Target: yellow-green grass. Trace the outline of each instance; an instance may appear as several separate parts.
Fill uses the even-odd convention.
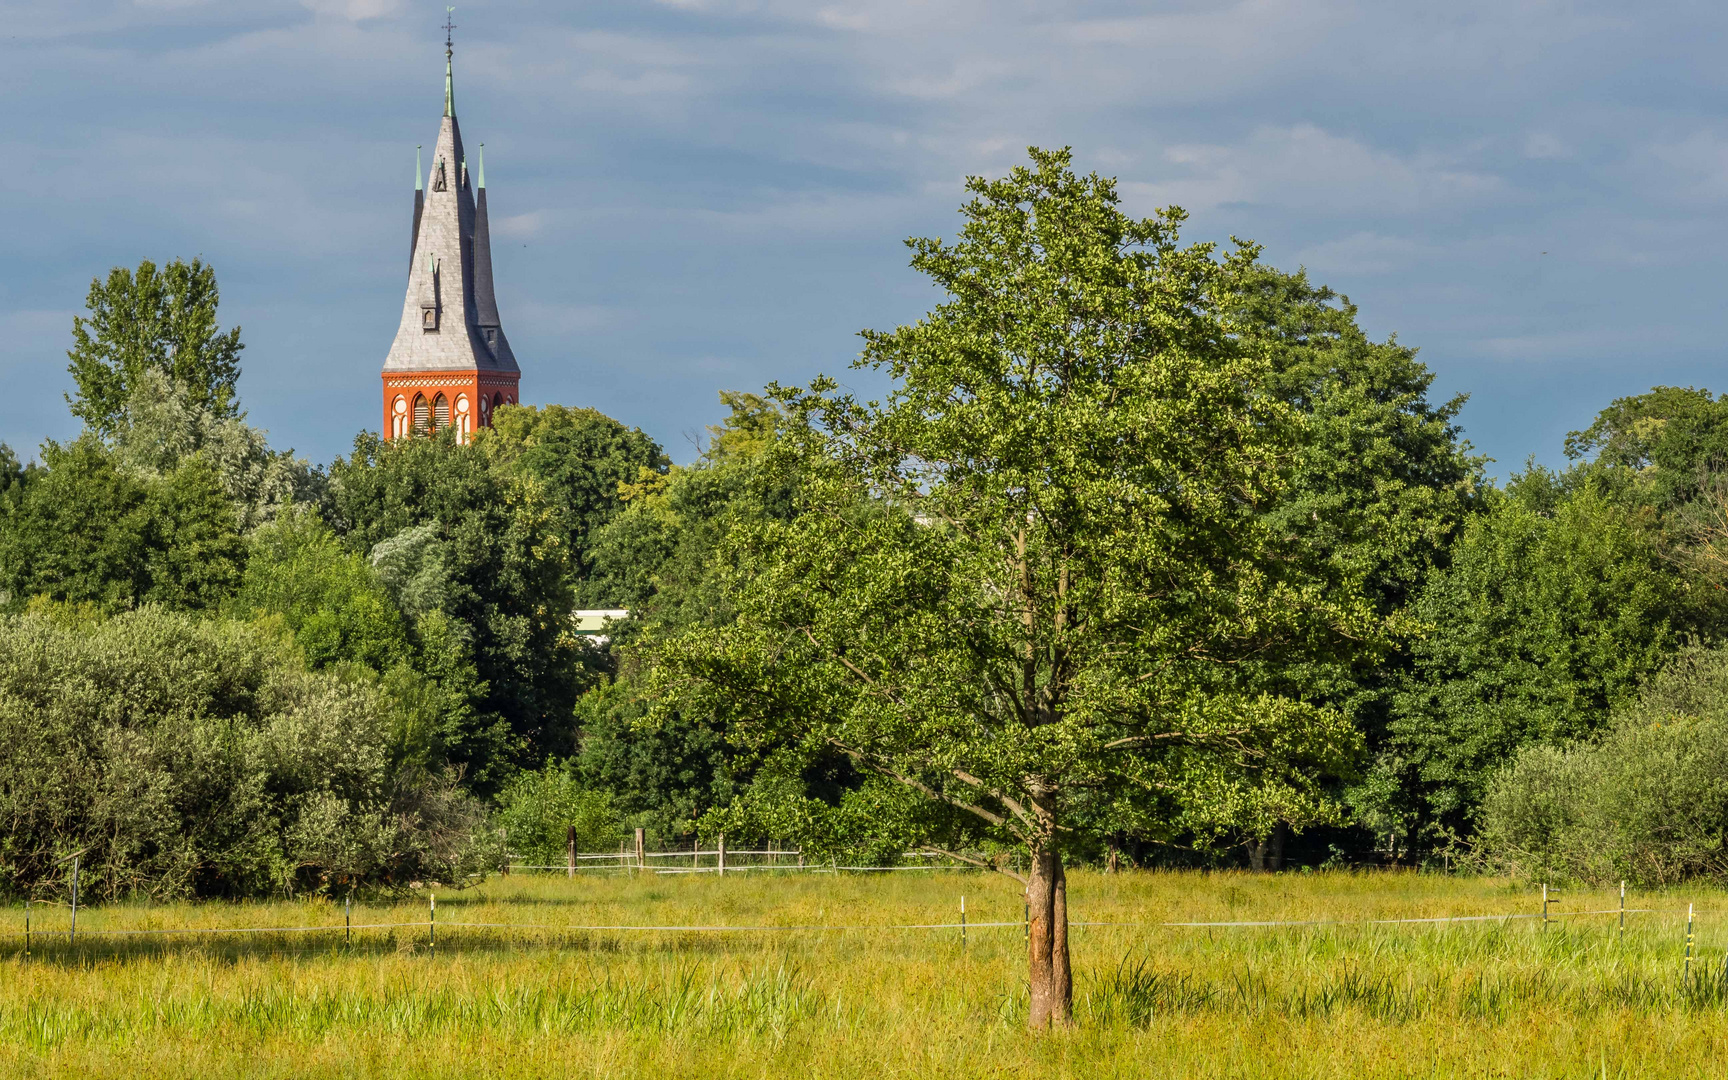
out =
[[[342,925],[342,906],[325,902],[120,906],[80,910],[78,943],[37,936],[30,959],[22,956],[22,906],[0,910],[0,1076],[756,1077],[1067,1077],[1718,1076],[1728,1067],[1728,997],[1722,975],[1728,940],[1728,893],[1700,890],[1630,895],[1628,905],[1660,911],[1631,917],[1623,941],[1611,915],[1556,921],[1211,929],[1157,927],[1165,921],[1371,919],[1539,911],[1539,892],[1503,881],[1400,874],[1075,873],[1069,879],[1074,920],[1133,924],[1074,928],[1076,1028],[1047,1036],[1026,1033],[1021,897],[1010,879],[972,874],[647,876],[639,878],[513,876],[439,896],[436,954],[424,926],[340,933],[131,938],[94,935],[100,929]],[[963,948],[957,930],[623,931],[543,930],[530,925],[864,926],[955,921],[963,892],[972,929]],[[425,897],[355,907],[355,923],[425,921]],[[1687,903],[1697,904],[1697,947],[1690,983],[1681,979]],[[1612,893],[1566,893],[1556,909],[1615,907]],[[66,909],[35,907],[37,930],[65,930]]]

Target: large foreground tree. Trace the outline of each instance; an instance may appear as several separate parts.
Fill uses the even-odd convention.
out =
[[[1113,181],[1071,172],[1069,153],[1032,150],[1033,163],[996,182],[974,178],[959,240],[913,240],[914,264],[949,295],[918,324],[866,335],[860,366],[885,371],[895,382],[885,403],[860,402],[824,378],[805,392],[781,391],[787,431],[769,450],[802,513],[736,524],[723,551],[736,619],[668,636],[656,650],[669,702],[726,711],[733,737],[806,779],[842,754],[861,777],[826,802],[794,784],[757,783],[755,798],[786,797],[785,823],[815,836],[845,820],[937,847],[944,837],[1010,846],[992,865],[1025,881],[1029,911],[1030,1024],[1038,1028],[1071,1020],[1064,854],[1085,834],[1119,829],[1200,839],[1243,835],[1280,819],[1298,826],[1333,814],[1318,777],[1346,768],[1360,741],[1339,714],[1284,692],[1276,670],[1291,659],[1370,648],[1382,629],[1356,584],[1306,542],[1299,523],[1271,523],[1302,442],[1300,414],[1265,393],[1267,353],[1233,328],[1229,312],[1255,251],[1178,246],[1179,210],[1138,221],[1120,212]]]

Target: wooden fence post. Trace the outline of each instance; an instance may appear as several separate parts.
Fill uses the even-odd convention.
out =
[[[723,877],[726,866],[726,852],[725,833],[720,833],[718,839],[717,851],[718,859],[718,872],[719,876]]]
[[[435,894],[429,894],[429,937],[430,955],[435,958],[436,948],[435,925]]]
[[[638,873],[645,868],[645,830],[639,827],[634,830],[635,852]]]
[[[1692,956],[1694,940],[1693,927],[1693,905],[1689,903],[1686,927],[1685,954],[1684,960],[1683,977],[1689,981],[1690,964]]]
[[[77,855],[73,857],[73,871],[71,889],[71,918],[69,938],[69,945],[75,943],[77,908],[78,910],[78,898],[80,859]]]
[[[574,824],[567,827],[567,877],[573,878],[577,860],[577,833]]]

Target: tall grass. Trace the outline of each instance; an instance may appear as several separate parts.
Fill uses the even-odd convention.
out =
[[[1612,916],[1491,923],[1171,929],[1161,921],[1419,917],[1538,910],[1535,894],[1500,881],[1400,875],[1073,874],[1072,917],[1112,925],[1075,927],[1077,1028],[1044,1038],[1024,1032],[1023,942],[1019,927],[979,928],[977,922],[1019,922],[1023,907],[1012,881],[975,875],[500,879],[439,898],[436,955],[422,925],[341,935],[341,907],[323,903],[121,906],[80,911],[79,929],[333,925],[331,932],[200,938],[81,937],[76,946],[39,937],[28,961],[17,936],[0,937],[0,1076],[449,1076],[956,1077],[1040,1075],[1086,1077],[1454,1076],[1717,1076],[1728,1056],[1728,895],[1701,891],[1633,896],[1629,906],[1660,908],[1660,915],[1632,915],[1623,940]],[[572,925],[840,925],[865,929],[716,932],[586,931]],[[423,901],[357,908],[355,923],[424,921]],[[1686,903],[1699,907],[1699,945],[1690,980],[1680,977]],[[880,930],[892,924],[954,921],[963,892],[972,926],[963,948],[957,930]],[[1613,906],[1606,894],[1566,896],[1567,908]],[[66,911],[36,909],[36,927],[64,926]],[[22,909],[0,909],[0,930],[21,929]]]

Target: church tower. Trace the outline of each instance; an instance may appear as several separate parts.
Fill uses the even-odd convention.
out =
[[[458,439],[465,442],[477,427],[489,426],[494,408],[518,402],[519,368],[501,326],[493,286],[483,155],[477,155],[473,185],[454,108],[451,41],[447,29],[444,114],[424,182],[417,152],[410,266],[401,324],[382,369],[384,431],[393,438],[455,426]]]

